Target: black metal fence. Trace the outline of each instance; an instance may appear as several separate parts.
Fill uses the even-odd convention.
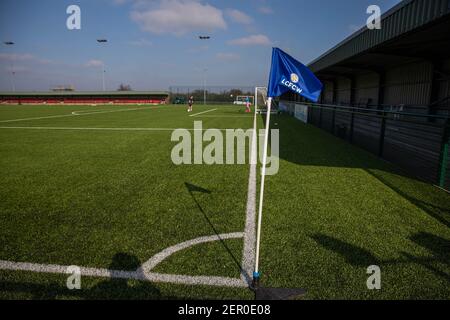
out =
[[[333,105],[302,103],[296,104],[308,105],[308,122],[356,145],[375,154],[388,161],[396,164],[411,174],[446,189],[450,191],[450,152],[449,148],[450,128],[450,118],[444,116],[428,115],[412,113],[337,106]],[[289,112],[295,112],[295,103],[288,102]]]

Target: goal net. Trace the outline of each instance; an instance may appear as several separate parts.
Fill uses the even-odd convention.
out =
[[[268,99],[267,94],[267,88],[265,87],[256,87],[255,90],[255,105],[256,113],[261,114],[266,114],[267,112],[267,103]],[[278,113],[278,108],[276,100],[272,100],[271,111],[271,113]]]
[[[252,96],[236,96],[236,100],[232,103],[235,105],[245,105],[247,104],[247,100],[252,106],[254,102],[254,97]]]

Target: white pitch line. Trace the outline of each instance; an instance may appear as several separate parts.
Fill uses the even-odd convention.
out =
[[[78,114],[74,114],[73,112],[70,114],[59,115],[40,117],[27,118],[17,119],[5,120],[1,120],[0,123],[6,123],[15,122],[26,121],[35,120],[48,119],[59,118],[68,117],[81,116],[97,114],[120,112],[132,111],[143,110],[160,108],[163,106],[161,106],[157,107],[138,108],[130,109],[124,109],[108,111],[101,111],[93,112]]]
[[[72,114],[65,114],[63,115],[48,116],[42,117],[26,118],[20,119],[4,120],[0,121],[0,123],[18,122],[22,121],[35,120],[46,119],[59,118],[75,116]]]
[[[242,269],[241,279],[249,285],[251,284],[255,258],[256,227],[255,223],[256,215],[256,190],[257,144],[257,127],[256,114],[255,112],[251,149],[250,170],[248,184],[247,206],[246,213],[246,217],[244,237],[244,242],[242,262]]]
[[[217,235],[202,237],[184,242],[168,248],[155,255],[141,266],[142,273],[148,273],[164,260],[173,254],[177,252],[199,244],[210,242],[219,241],[229,239],[236,239],[244,237],[244,233],[240,232],[238,233],[234,233]]]
[[[88,110],[76,111],[72,112],[73,115],[80,116],[96,114],[112,113],[119,112],[135,111],[142,110],[155,109],[163,107],[164,106],[154,106],[152,107],[146,107],[140,108],[126,109],[112,110],[98,111],[94,111],[92,112]],[[83,112],[86,111],[88,112]]]
[[[80,110],[78,111],[74,111],[73,110],[72,115],[81,115],[86,113],[90,113],[93,111],[87,110]],[[101,112],[112,111],[117,111],[115,110],[105,110]],[[97,112],[92,112],[95,113]],[[99,110],[98,112],[100,112]]]
[[[227,115],[208,115],[200,117],[203,118],[247,118],[251,119],[251,116],[239,116],[233,115],[235,116],[231,115],[229,116]]]
[[[193,117],[207,113],[212,112],[218,109],[216,108],[217,109],[213,109],[198,113],[191,115],[189,116],[192,117]]]
[[[221,277],[211,276],[196,276],[174,275],[170,275],[162,274],[153,273],[145,275],[147,281],[159,282],[172,283],[190,285],[203,285],[214,286],[227,287],[246,288],[247,284],[240,279],[236,278]]]
[[[204,128],[200,129],[186,128],[124,128],[117,128],[95,127],[35,127],[13,126],[0,126],[0,129],[13,129],[36,130],[73,130],[84,131],[82,130],[91,131],[171,131],[178,130],[199,131],[204,131],[211,130]],[[235,130],[233,129],[211,129],[214,130],[218,130],[222,131],[231,130]]]
[[[112,270],[101,268],[95,268],[79,267],[82,276],[128,279],[133,279],[154,282],[160,282],[193,285],[203,285],[233,287],[246,287],[247,283],[241,279],[237,278],[210,276],[194,276],[170,274],[163,274],[151,272],[156,266],[175,253],[188,248],[199,244],[230,239],[236,239],[245,237],[243,232],[208,236],[198,238],[184,242],[168,248],[155,255],[135,271]],[[27,271],[41,273],[49,273],[66,274],[69,266],[49,264],[44,264],[16,262],[0,260],[0,270]]]
[[[82,276],[109,278],[124,279],[132,279],[144,281],[166,283],[193,285],[207,285],[214,286],[237,287],[243,288],[247,286],[241,279],[224,277],[204,276],[197,276],[177,275],[153,273],[143,273],[139,270],[135,271],[130,271],[114,270],[93,268],[79,267]],[[0,260],[0,270],[22,271],[26,271],[39,273],[68,274],[68,270],[69,266],[48,264],[25,263]]]

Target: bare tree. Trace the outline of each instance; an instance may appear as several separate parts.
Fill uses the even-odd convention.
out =
[[[124,84],[122,82],[117,90],[118,91],[132,91],[132,89],[130,85],[126,85]]]

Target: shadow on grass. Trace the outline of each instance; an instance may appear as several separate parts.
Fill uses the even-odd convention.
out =
[[[435,205],[421,199],[420,199],[418,195],[409,194],[405,191],[391,182],[385,177],[381,174],[373,170],[367,169],[366,172],[398,194],[398,195],[407,200],[414,205],[419,208],[438,221],[448,227],[450,227],[450,207],[446,208]],[[450,202],[450,196],[449,199]]]
[[[336,253],[343,257],[347,263],[353,266],[366,268],[371,265],[394,264],[409,264],[413,263],[418,264],[426,268],[438,276],[450,282],[450,275],[448,272],[450,264],[450,241],[441,237],[428,233],[421,232],[413,235],[409,239],[414,243],[426,249],[430,254],[430,256],[422,257],[417,257],[405,252],[399,252],[405,259],[382,260],[377,258],[373,253],[368,250],[329,236],[321,234],[317,234],[309,236],[325,249]],[[439,269],[437,264],[444,265],[445,271]]]
[[[139,281],[135,281],[134,285],[130,285],[130,281],[126,279],[109,279],[99,283],[88,291],[87,298],[90,299],[160,299],[161,297],[160,291],[149,282]],[[119,253],[114,256],[108,269],[112,270],[135,271],[141,266],[141,262],[136,256],[125,253]]]
[[[407,253],[403,253],[404,256],[411,261],[419,264],[428,269],[438,276],[443,278],[450,282],[450,275],[449,271],[450,263],[450,241],[441,237],[428,233],[422,232],[414,235],[410,237],[410,240],[422,247],[428,250],[431,254],[431,258],[421,258],[415,257]],[[446,265],[446,271],[439,270],[434,264],[435,262]]]
[[[351,168],[371,168],[385,170],[388,166],[373,155],[367,151],[364,151],[322,129],[309,125],[304,124],[293,117],[285,114],[272,116],[271,121],[271,129],[280,129],[280,142],[279,140],[280,159],[293,163],[308,166],[334,167]],[[266,116],[262,114],[262,118],[265,125]],[[271,142],[269,135],[269,146]]]
[[[313,166],[363,169],[371,176],[426,213],[444,225],[450,228],[450,196],[444,192],[427,183],[418,180],[394,165],[383,161],[372,154],[330,134],[322,129],[303,124],[291,116],[285,115],[280,115],[273,118],[273,122],[278,122],[278,127],[282,128],[280,136],[280,158],[289,162],[305,166]],[[271,128],[276,128],[273,123]],[[393,179],[397,176],[401,179]]]
[[[196,192],[206,194],[211,194],[211,191],[194,185],[189,183],[185,182],[185,185],[194,202],[195,202],[198,209],[202,214],[204,218],[213,231],[219,238],[221,243],[237,267],[240,273],[244,273],[241,265],[238,259],[236,258],[231,250],[220,236],[220,234],[218,230],[214,225],[196,198],[194,194],[194,192]]]
[[[378,264],[379,260],[369,251],[365,249],[356,246],[329,236],[321,234],[317,234],[310,237],[313,239],[320,245],[326,249],[333,252],[337,253],[344,258],[347,263],[353,266],[363,267],[367,267],[371,265]]]
[[[0,291],[14,293],[24,293],[32,295],[32,299],[51,300],[62,298],[66,299],[69,298],[93,300],[126,300],[130,299],[147,300],[165,300],[180,299],[179,297],[163,296],[160,292],[160,290],[149,282],[143,281],[132,281],[125,279],[108,279],[99,283],[93,287],[88,289],[83,289],[83,282],[88,277],[82,277],[81,282],[82,289],[78,290],[70,290],[66,287],[66,283],[53,282],[48,284],[26,283],[27,282],[3,281],[0,282]],[[111,270],[122,270],[133,271],[137,269],[141,264],[138,258],[132,255],[124,253],[119,253],[114,256],[109,268]]]

